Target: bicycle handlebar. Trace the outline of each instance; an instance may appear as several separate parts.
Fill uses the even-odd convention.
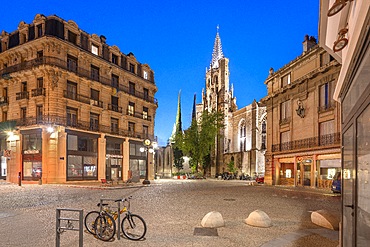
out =
[[[129,196],[129,197],[121,199],[118,199],[114,201],[117,202],[122,201],[123,202],[128,201],[133,198],[131,197],[133,196]]]

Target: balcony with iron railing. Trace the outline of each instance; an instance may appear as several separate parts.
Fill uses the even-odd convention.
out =
[[[341,138],[340,133],[332,133],[334,134],[323,135],[315,137],[302,139],[283,143],[279,144],[276,144],[272,145],[272,152],[292,151],[297,150],[305,150],[315,148],[326,147],[335,146],[335,145],[339,146],[341,141],[340,136]]]
[[[132,137],[141,139],[148,138],[152,140],[156,139],[154,136],[146,133],[142,133],[116,127],[112,129],[112,126],[109,126],[98,124],[88,121],[73,120],[69,118],[60,116],[50,115],[42,115],[35,117],[30,117],[18,119],[14,119],[16,122],[16,126],[25,126],[29,127],[35,125],[56,125],[63,126],[69,128],[75,128],[80,130],[111,134],[126,137]]]
[[[35,88],[37,89],[32,89],[31,92],[31,97],[41,96],[45,96],[45,88]]]
[[[152,120],[151,116],[149,116],[146,114],[145,114],[138,112],[133,112],[129,110],[127,110],[127,114],[128,116],[132,116],[136,118],[138,118],[149,121],[153,121]]]
[[[123,112],[122,107],[118,106],[119,105],[108,104],[108,110],[110,110],[121,113]]]
[[[291,119],[290,117],[285,117],[287,118],[280,119],[279,124],[282,125],[289,123],[290,123]]]
[[[75,73],[79,76],[87,78],[91,80],[97,81],[105,85],[113,87],[112,84],[112,79],[104,76],[91,73],[91,68],[88,69],[81,66],[73,65],[61,59],[53,57],[48,57],[44,56],[44,57],[37,58],[32,60],[22,62],[18,64],[4,68],[4,69],[0,70],[0,75],[7,75],[11,73],[23,70],[30,69],[36,66],[43,65],[49,65],[58,67],[69,71]],[[132,95],[136,97],[144,100],[151,103],[157,104],[157,99],[151,97],[146,94],[142,92],[135,91]],[[127,94],[130,94],[129,88],[119,84],[118,89],[115,85],[118,91],[121,91]]]
[[[29,99],[29,92],[27,91],[24,91],[16,93],[16,100]]]
[[[318,107],[318,113],[321,113],[335,109],[336,105],[337,104],[333,101],[329,101],[329,102]]]
[[[0,97],[0,106],[7,105],[8,103],[8,97]]]
[[[90,97],[82,95],[66,90],[64,90],[64,97],[70,99],[84,103],[89,104],[90,104]]]

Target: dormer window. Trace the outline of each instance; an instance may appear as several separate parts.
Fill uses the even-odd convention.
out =
[[[97,46],[93,44],[91,46],[91,52],[96,55],[99,55],[99,51],[98,53],[99,49],[98,46]]]
[[[129,71],[133,73],[135,73],[135,65],[131,63],[129,65]]]
[[[286,86],[291,84],[291,77],[290,73],[286,75],[281,78],[281,83],[282,87]]]
[[[38,24],[40,25],[37,25],[37,32],[38,38],[42,36],[42,24]]]
[[[144,79],[148,80],[146,79],[148,79],[148,75],[147,71],[144,71],[143,74]]]
[[[116,64],[117,66],[118,64],[118,57],[116,55],[112,54],[112,63]]]
[[[68,41],[74,44],[78,43],[77,42],[77,35],[74,33],[68,30]]]

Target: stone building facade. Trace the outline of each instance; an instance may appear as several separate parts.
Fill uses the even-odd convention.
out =
[[[223,160],[224,162],[222,170],[227,172],[227,165],[230,161],[234,161],[234,164],[238,170],[240,175],[241,173],[253,176],[256,175],[264,175],[265,171],[265,156],[264,158],[266,147],[266,107],[255,101],[252,104],[237,110],[232,113],[228,120],[227,129],[228,131],[226,145],[223,156],[224,156]]]
[[[340,171],[341,156],[340,127],[341,120],[340,105],[332,99],[341,66],[338,62],[323,49],[318,46],[315,38],[306,36],[303,43],[303,54],[276,71],[271,69],[268,77],[265,82],[269,94],[261,100],[267,106],[267,142],[265,176],[265,183],[276,185],[305,186],[330,188],[333,177],[337,171]]]
[[[66,21],[56,16],[45,16],[38,14],[30,24],[20,21],[17,30],[10,33],[2,31],[0,37],[0,90],[1,132],[0,136],[1,166],[7,181],[18,182],[18,175],[22,181],[40,180],[44,183],[63,183],[69,181],[87,181],[104,179],[127,180],[130,170],[134,175],[144,177],[146,168],[146,154],[139,151],[144,139],[148,138],[154,141],[154,122],[157,102],[154,96],[157,90],[154,80],[154,73],[149,66],[138,62],[132,53],[125,54],[116,46],[109,46],[104,36],[91,35],[81,30],[73,20]],[[149,177],[153,177],[153,167],[149,167]],[[149,166],[153,162],[149,155]]]

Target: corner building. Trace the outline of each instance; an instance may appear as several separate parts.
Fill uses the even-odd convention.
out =
[[[320,0],[320,17],[319,25],[320,45],[328,52],[342,65],[333,98],[342,105],[342,118],[341,127],[343,152],[342,153],[342,178],[341,182],[342,196],[342,210],[340,240],[340,246],[346,247],[363,246],[370,246],[370,185],[369,181],[370,159],[370,55],[370,0],[340,1]]]
[[[56,16],[45,16],[38,14],[30,25],[20,21],[17,29],[11,33],[2,31],[0,37],[0,126],[1,176],[8,181],[16,183],[19,178],[24,181],[37,181],[41,179],[43,183],[64,183],[68,181],[90,181],[105,178],[111,180],[126,180],[130,174],[145,177],[147,155],[139,151],[144,139],[148,138],[154,141],[154,120],[157,107],[157,102],[154,96],[157,90],[154,80],[154,73],[148,65],[139,63],[132,53],[126,54],[122,53],[117,46],[109,46],[104,36],[91,35],[81,30],[73,20],[66,21]],[[153,177],[152,157],[149,156],[149,178]]]
[[[330,189],[333,177],[341,169],[340,116],[340,104],[333,100],[333,95],[341,67],[339,63],[323,49],[316,44],[316,38],[306,35],[303,44],[303,53],[298,57],[275,72],[272,68],[265,82],[269,94],[261,100],[267,106],[267,148],[265,156],[265,183],[275,185],[306,186]]]

